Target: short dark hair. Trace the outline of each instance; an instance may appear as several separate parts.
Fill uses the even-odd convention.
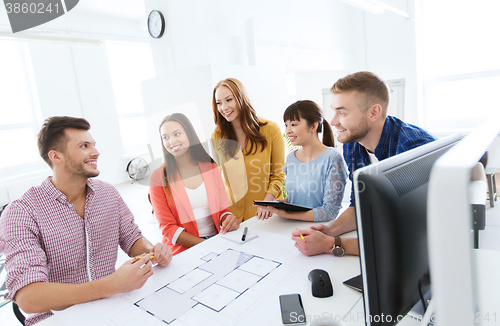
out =
[[[380,104],[382,108],[382,113],[385,118],[387,116],[387,112],[389,100],[389,91],[387,85],[378,76],[371,72],[365,71],[360,71],[347,76],[338,80],[330,89],[331,93],[336,94],[348,92],[352,91],[356,91],[363,95],[363,105],[365,105],[367,110],[369,106],[376,104]]]
[[[44,161],[52,168],[52,163],[47,153],[52,150],[65,151],[66,147],[67,139],[65,132],[66,129],[90,130],[90,123],[85,119],[66,116],[54,116],[46,119],[41,129],[38,134],[38,146],[39,152]]]

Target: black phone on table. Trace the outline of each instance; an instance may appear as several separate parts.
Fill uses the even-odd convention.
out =
[[[300,294],[288,294],[286,295],[280,295],[279,297],[281,309],[282,321],[284,325],[306,325],[306,317],[303,306]]]

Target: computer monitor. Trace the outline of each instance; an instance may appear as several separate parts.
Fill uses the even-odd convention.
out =
[[[429,183],[428,216],[428,229],[429,253],[433,297],[432,301],[434,325],[445,326],[493,325],[498,323],[498,307],[500,288],[498,280],[498,268],[491,268],[488,263],[500,260],[498,252],[480,247],[478,251],[473,248],[470,229],[473,222],[473,215],[470,207],[473,195],[471,191],[473,168],[484,154],[488,152],[488,165],[495,166],[499,156],[498,136],[500,132],[499,117],[491,117],[482,125],[471,133],[438,160],[433,166]],[[496,217],[489,214],[491,208],[487,208],[486,219]],[[488,258],[486,265],[482,258]],[[491,206],[488,200],[486,207]]]
[[[431,169],[437,159],[463,138],[459,133],[424,145],[355,171],[353,180],[360,258],[361,273],[363,277],[363,299],[366,325],[396,325],[420,299],[419,290],[424,295],[429,289],[428,273],[429,269],[426,218],[428,181]]]

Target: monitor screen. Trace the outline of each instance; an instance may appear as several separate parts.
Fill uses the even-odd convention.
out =
[[[363,275],[363,292],[365,319],[367,325],[396,325],[420,299],[419,293],[424,294],[429,290],[429,270],[426,217],[427,201],[427,186],[431,170],[435,161],[463,137],[457,134],[419,147],[355,171],[354,176],[355,203],[360,255],[361,274]]]

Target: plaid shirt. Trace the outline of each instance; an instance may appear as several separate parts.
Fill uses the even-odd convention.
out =
[[[388,158],[430,142],[436,140],[435,137],[424,130],[414,125],[408,124],[397,118],[392,116],[388,116],[385,121],[381,137],[374,153],[379,161]],[[352,182],[353,174],[355,170],[370,164],[370,161],[366,149],[357,142],[343,144],[343,154],[349,170],[349,178]],[[351,201],[350,206],[354,206],[354,200],[353,187],[351,193]]]
[[[9,292],[5,298],[13,299],[17,291],[25,286],[35,282],[49,282],[77,284],[106,277],[114,272],[117,258],[117,245],[128,254],[133,245],[142,235],[134,221],[133,216],[117,191],[114,187],[102,181],[89,179],[87,183],[87,191],[84,218],[77,215],[73,206],[67,199],[47,178],[40,186],[31,188],[19,199],[10,204],[3,213],[0,219],[0,252],[7,254],[6,268],[8,272],[6,282]],[[26,320],[26,325],[31,325],[52,315],[52,313],[30,314]]]

